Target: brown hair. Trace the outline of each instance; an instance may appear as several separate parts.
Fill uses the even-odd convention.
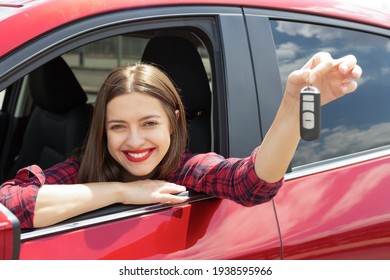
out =
[[[107,138],[105,126],[106,118],[106,108],[108,103],[116,97],[124,94],[139,93],[147,94],[160,100],[168,116],[172,128],[171,143],[167,153],[158,166],[154,173],[153,179],[164,179],[178,167],[181,155],[184,151],[187,144],[187,131],[184,107],[179,94],[174,84],[165,73],[153,65],[142,63],[116,68],[110,73],[101,87],[96,100],[92,122],[84,149],[80,158],[81,162],[77,180],[81,183],[90,182],[121,181],[121,175],[125,171],[111,156],[107,147]],[[179,110],[179,116],[176,117],[175,110]]]

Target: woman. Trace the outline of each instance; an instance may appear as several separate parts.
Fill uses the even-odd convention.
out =
[[[84,150],[79,158],[73,157],[43,172],[38,166],[32,166],[21,170],[15,179],[4,183],[0,190],[0,201],[16,214],[24,228],[47,226],[77,215],[115,203],[136,204],[163,203],[180,203],[189,198],[174,195],[184,191],[188,188],[233,200],[246,206],[250,206],[268,201],[274,196],[282,185],[284,175],[299,142],[299,93],[302,87],[309,84],[317,86],[321,91],[321,103],[325,104],[355,90],[357,86],[356,79],[360,78],[362,71],[353,55],[334,60],[328,53],[317,53],[302,68],[291,73],[287,81],[285,93],[274,121],[262,143],[245,159],[226,159],[214,153],[194,155],[185,151],[187,139],[185,114],[182,102],[173,84],[166,75],[155,67],[142,63],[135,65],[114,69],[103,84],[97,97],[93,119],[88,138]],[[28,173],[35,175],[28,178]]]

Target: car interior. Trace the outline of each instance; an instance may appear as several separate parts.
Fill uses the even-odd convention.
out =
[[[186,109],[189,133],[190,137],[189,150],[195,153],[207,152],[211,150],[211,130],[210,126],[211,122],[211,93],[208,78],[201,58],[195,46],[189,41],[184,38],[169,36],[161,36],[153,38],[149,41],[145,49],[142,57],[142,61],[158,65],[172,78],[181,92],[183,101]]]
[[[33,109],[25,130],[21,148],[19,153],[15,161],[6,175],[7,178],[14,178],[18,170],[32,164],[36,164],[45,169],[55,164],[64,160],[73,152],[76,147],[80,147],[85,137],[89,125],[93,110],[92,104],[87,104],[87,96],[71,70],[64,60],[59,56],[29,74],[29,86],[31,96],[35,105]]]

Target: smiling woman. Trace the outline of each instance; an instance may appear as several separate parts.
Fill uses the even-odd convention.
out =
[[[80,158],[71,158],[43,172],[36,166],[27,169],[36,176],[28,178],[25,173],[18,173],[17,178],[2,184],[2,201],[19,216],[23,227],[39,227],[49,225],[114,203],[135,204],[166,203],[181,203],[189,198],[174,195],[187,188],[224,198],[228,198],[246,206],[256,205],[270,200],[282,186],[284,174],[299,141],[298,101],[297,94],[308,78],[322,89],[322,102],[326,103],[356,89],[356,82],[352,80],[360,77],[361,70],[353,56],[347,56],[338,60],[336,64],[328,53],[316,53],[303,68],[292,73],[287,83],[285,95],[274,122],[261,145],[253,151],[249,157],[240,159],[226,159],[214,153],[209,153],[196,155],[185,151],[187,143],[186,121],[184,107],[178,92],[169,77],[157,67],[143,63],[116,68],[110,73],[99,91],[88,137]],[[19,200],[21,192],[29,184],[30,188],[25,199],[31,205],[26,209]],[[291,139],[287,143],[284,139]]]
[[[131,174],[138,177],[142,177],[151,173],[162,160],[170,147],[170,137],[171,131],[169,119],[160,102],[156,99],[146,95],[134,93],[135,94],[123,95],[118,97],[108,103],[106,117],[107,115],[107,144],[109,152],[118,163]],[[124,111],[128,114],[117,117],[118,112]],[[140,163],[133,165],[131,163]],[[141,106],[136,104],[142,104]]]
[[[255,169],[256,152],[244,159],[226,159],[214,153],[195,155],[185,151],[187,140],[186,124],[184,108],[179,95],[170,79],[156,67],[146,64],[135,65],[114,69],[103,84],[97,98],[91,127],[85,148],[79,159],[73,157],[43,172],[35,165],[27,170],[35,175],[29,178],[19,173],[16,179],[4,183],[1,190],[3,202],[19,216],[22,227],[39,227],[49,225],[86,212],[116,203],[135,204],[166,203],[178,203],[186,201],[187,197],[178,196],[174,194],[185,191],[186,187],[194,190],[232,199],[248,206],[268,201],[277,193],[283,180],[268,183],[258,178]],[[18,197],[23,197],[24,203],[19,202]]]
[[[184,107],[172,82],[161,72],[156,69],[141,65],[115,69],[106,79],[96,100],[95,112],[84,158],[88,164],[81,164],[78,181],[83,182],[112,181],[119,178],[123,181],[129,181],[129,175],[134,181],[135,177],[153,179],[157,178],[164,179],[176,169],[180,159],[179,155],[183,153],[187,143],[187,133]],[[100,144],[94,139],[104,139],[106,136],[107,143]],[[116,163],[120,163],[121,169],[117,167]],[[104,160],[111,157],[114,161]],[[91,162],[97,165],[91,166]]]

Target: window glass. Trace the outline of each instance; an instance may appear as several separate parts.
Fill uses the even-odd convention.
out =
[[[88,96],[90,103],[94,103],[98,91],[106,76],[113,68],[129,64],[134,63],[140,60],[143,50],[149,39],[130,36],[116,36],[88,44],[64,55],[63,56],[72,69]]]
[[[283,21],[272,21],[272,27],[279,64],[282,84],[285,85],[288,74],[295,69],[299,69],[314,53],[321,51],[328,51],[335,58],[354,53],[363,69],[363,75],[360,81],[358,90],[354,93],[322,107],[322,128],[320,140],[308,142],[302,140],[293,159],[292,167],[345,155],[390,144],[390,43],[388,38],[366,33],[338,28],[317,25]]]
[[[68,53],[63,55],[63,57],[71,68],[88,96],[89,103],[94,103],[98,91],[105,78],[112,69],[116,67],[135,63],[140,61],[144,50],[150,38],[148,33],[129,34],[117,36],[94,42],[74,50]],[[190,36],[196,45],[201,56],[211,83],[211,70],[209,56],[207,50],[200,40],[195,39],[195,36]]]

